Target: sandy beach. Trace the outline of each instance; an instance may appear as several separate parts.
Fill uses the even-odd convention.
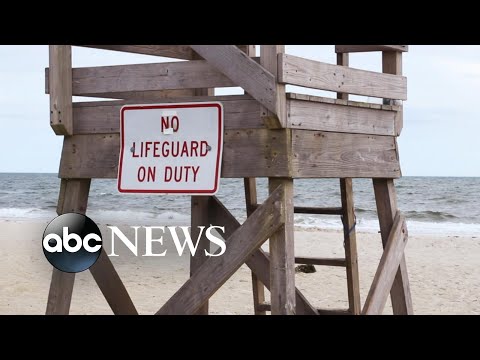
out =
[[[406,252],[415,314],[480,314],[480,269],[478,262],[480,258],[480,236],[439,236],[410,234]],[[0,314],[44,314],[52,268],[44,257],[41,247],[41,237],[47,222],[8,221],[2,220],[0,224],[0,309]],[[134,257],[125,250],[123,244],[116,242],[116,251],[120,256],[111,258],[127,288],[140,314],[152,314],[188,279],[188,257],[175,255],[159,258]],[[347,308],[346,278],[344,268],[337,268],[316,266],[317,272],[309,274],[300,273],[296,275],[296,284],[305,294],[311,303],[322,308]],[[252,301],[250,271],[245,265],[211,298],[210,313],[215,314],[252,314]],[[305,230],[296,229],[296,255],[331,257],[343,257],[342,233],[335,231]],[[70,314],[113,314],[96,285],[90,272],[77,273]],[[381,254],[380,235],[373,233],[357,233],[362,303],[365,299]],[[105,249],[110,249],[109,231],[101,225]],[[170,241],[165,239],[166,248],[173,254],[174,248]],[[391,307],[388,303],[384,314],[391,314]],[[120,227],[126,233],[130,232],[128,227]]]

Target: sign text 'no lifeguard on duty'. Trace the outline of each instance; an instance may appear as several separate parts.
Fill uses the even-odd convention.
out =
[[[221,104],[216,102],[207,103],[185,103],[154,105],[129,105],[122,107],[120,116],[121,142],[118,181],[118,191],[125,193],[153,193],[198,194],[212,195],[217,192],[219,185],[223,145],[223,109]]]

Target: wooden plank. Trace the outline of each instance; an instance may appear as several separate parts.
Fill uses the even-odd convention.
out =
[[[287,127],[287,109],[285,89],[285,85],[276,82],[275,87],[275,92],[276,96],[275,103],[275,111],[271,112],[267,107],[262,107],[261,112],[262,117],[269,128],[283,128]],[[275,78],[278,76],[278,54],[285,53],[285,45],[262,45],[261,50],[260,63],[266,70],[273,74]]]
[[[69,313],[75,277],[75,273],[65,273],[53,267],[52,276],[47,303],[46,312],[47,315],[65,315]],[[57,207],[57,211],[58,215],[70,212],[75,212],[84,214],[86,211],[91,180],[90,179],[78,180],[68,180],[62,179]]]
[[[404,216],[397,212],[383,253],[366,300],[362,313],[368,315],[381,315],[386,303],[401,261],[403,259],[405,246],[408,239],[408,233]]]
[[[293,193],[293,179],[289,178],[269,178],[269,191],[273,194],[280,187],[283,193],[279,200],[282,204],[284,211],[284,225],[271,235],[269,242],[270,256],[270,281],[271,303],[271,315],[295,315],[295,266],[294,243],[294,216]]]
[[[295,93],[287,93],[287,99],[301,100],[306,101],[316,102],[353,107],[362,108],[381,110],[390,111],[397,111],[401,110],[401,106],[386,104],[381,104],[362,102],[355,101],[322,97],[318,96],[310,95]]]
[[[349,310],[351,314],[358,315],[361,313],[360,286],[359,281],[358,258],[357,252],[356,231],[355,229],[356,223],[352,179],[348,178],[344,179],[340,179],[341,199],[343,211],[344,241],[346,267],[347,285],[349,304]]]
[[[210,197],[206,196],[191,196],[191,235],[194,242],[198,238],[200,229],[199,227],[203,226],[206,228],[210,226],[209,219],[209,203]],[[190,277],[192,277],[195,273],[204,263],[208,258],[204,252],[210,250],[210,243],[206,236],[204,231],[198,243],[196,252],[194,256],[190,256]],[[209,305],[207,300],[199,309],[195,314],[198,315],[208,315],[209,309]]]
[[[194,51],[187,45],[77,45],[79,46],[99,49],[133,53],[158,56],[165,57],[182,59],[189,60],[193,59],[194,55]]]
[[[346,260],[343,258],[325,258],[303,257],[297,257],[299,256],[295,257],[295,263],[298,264],[308,264],[322,266],[341,267],[345,267],[346,265]]]
[[[52,70],[47,77],[49,79],[50,97],[50,124],[56,135],[71,135],[73,130],[72,107],[72,73],[71,50],[71,46],[67,45],[49,45],[49,66]]]
[[[259,305],[265,301],[265,290],[264,285],[259,279],[256,274],[252,271],[251,275],[252,279],[252,289],[254,309],[254,315],[266,315],[265,311],[260,310]],[[247,216],[251,216],[251,215],[255,210],[258,206],[257,201],[256,182],[256,178],[244,178],[244,183],[246,206]]]
[[[347,309],[317,309],[320,315],[352,315],[352,313]]]
[[[292,130],[292,145],[293,149],[292,162],[293,177],[302,178],[397,178],[401,175],[396,143],[394,137],[356,134],[335,133],[300,130]]]
[[[112,310],[115,315],[139,315],[124,285],[105,251],[103,251],[95,264],[89,269],[93,277]]]
[[[394,183],[392,179],[374,179],[373,182],[376,203],[380,226],[382,241],[384,248],[387,244],[389,235],[393,226],[393,222],[397,212],[397,201]],[[393,313],[397,315],[409,315],[413,314],[413,307],[407,270],[405,257],[403,256],[390,292],[392,304]]]
[[[361,52],[384,51],[391,51],[408,52],[408,45],[335,45],[335,53],[346,53]]]
[[[237,85],[204,60],[194,60],[186,62],[176,62],[107,66],[76,68],[72,70],[73,81],[71,94],[79,96],[99,96],[112,97],[116,93],[151,91],[179,89],[188,89],[212,87],[231,87]],[[49,75],[50,71],[46,68],[46,74]]]
[[[241,226],[237,219],[233,216],[217,198],[213,197],[209,214],[210,214],[210,222],[213,224],[219,224],[225,227],[225,233],[224,234],[227,241],[234,232]],[[268,255],[259,247],[245,263],[256,275],[259,280],[264,284],[267,289],[270,289],[270,274],[269,270],[270,266],[270,261]],[[299,315],[319,315],[318,314],[314,307],[310,304],[301,291],[296,288],[296,314]]]
[[[227,130],[224,134],[224,143],[222,167],[222,177],[261,177],[270,176],[274,177],[289,176],[288,154],[290,146],[290,131],[287,129],[271,130],[265,129],[254,129],[250,130]],[[253,159],[256,161],[245,161],[248,159]]]
[[[396,136],[396,130],[395,126],[396,122],[397,112],[374,109],[365,107],[349,106],[325,103],[307,101],[291,100],[287,100],[288,108],[288,127],[298,129],[365,134]]]
[[[46,315],[68,315],[70,310],[71,301],[73,290],[75,277],[75,273],[66,273],[59,270],[55,268],[52,268],[52,275],[47,303]]]
[[[303,214],[307,214],[328,215],[342,215],[343,211],[341,207],[321,207],[323,208],[315,207],[299,207],[295,206],[294,209],[294,213]],[[257,205],[252,207],[255,208],[259,206]]]
[[[74,123],[73,134],[119,133],[119,117],[121,107],[126,104],[134,104],[140,101],[134,99],[127,101],[102,101],[73,103],[73,115]],[[260,128],[264,128],[265,126],[261,119],[259,112],[260,106],[257,101],[248,96],[240,95],[234,96],[220,96],[214,97],[204,96],[180,98],[156,99],[146,99],[141,101],[143,104],[156,103],[189,102],[216,101],[221,101],[224,109],[224,125],[225,129],[236,129],[245,128],[249,129]]]
[[[317,309],[319,315],[352,315],[348,309]],[[269,303],[264,303],[259,305],[259,309],[263,311],[271,311],[271,304]]]
[[[222,177],[229,178],[282,176],[289,176],[289,169],[287,160],[287,130],[255,129],[257,130],[226,130],[224,137],[224,150],[222,158]],[[59,172],[59,176],[65,178],[117,178],[120,146],[119,134],[95,134],[93,135],[75,135],[64,139]],[[245,161],[245,159],[256,159],[256,161]]]
[[[279,57],[279,82],[289,84],[324,90],[375,97],[405,100],[407,99],[407,81],[405,77],[350,68],[350,67],[334,65],[284,54]]]
[[[78,46],[124,52],[136,53],[139,54],[159,56],[164,57],[191,60],[195,59],[196,54],[189,45],[75,45]],[[244,52],[249,45],[236,45]]]
[[[222,256],[209,258],[195,273],[165,304],[156,314],[193,314],[229,279],[252,254],[258,248],[279,228],[285,223],[285,209],[282,200],[284,196],[284,188],[279,186],[268,198],[261,207],[256,210],[244,223],[241,227],[230,236],[226,250]]]
[[[192,45],[192,48],[212,65],[234,82],[236,86],[240,86],[248,93],[273,113],[277,112],[276,95],[276,85],[275,76],[268,71],[239,49],[232,45]]]

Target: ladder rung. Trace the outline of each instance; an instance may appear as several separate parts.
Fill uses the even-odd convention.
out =
[[[347,309],[317,309],[318,313],[321,315],[351,315],[351,312]]]
[[[295,264],[316,265],[323,266],[342,267],[346,267],[346,259],[344,258],[325,258],[303,257],[295,257]],[[269,252],[265,252],[266,255],[269,256]]]
[[[351,315],[350,311],[347,309],[317,309],[318,313],[321,315]],[[260,304],[257,307],[257,311],[271,311],[271,304],[267,302]]]
[[[258,303],[257,310],[258,311],[271,311],[271,304],[267,302],[259,304]]]
[[[327,207],[323,208],[307,207],[294,207],[294,212],[300,214],[307,214],[328,215],[343,215],[343,209],[340,207]]]
[[[303,257],[295,257],[295,263],[298,264],[314,265],[325,266],[342,267],[346,267],[346,259],[344,258],[323,258]]]
[[[343,215],[343,209],[340,207],[327,207],[323,208],[309,207],[294,207],[294,213],[301,214],[306,214],[327,215]],[[250,206],[252,211],[256,210],[259,206],[258,204],[254,204]]]

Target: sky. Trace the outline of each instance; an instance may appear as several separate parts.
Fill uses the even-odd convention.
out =
[[[404,176],[480,176],[480,123],[479,119],[480,87],[480,46],[411,46],[408,53],[404,54],[404,74],[408,79],[408,99],[404,104],[404,128],[398,140],[402,172]],[[45,92],[45,69],[48,65],[48,45],[25,46],[0,46],[0,172],[58,172],[63,137],[56,136],[49,125],[49,99]],[[73,47],[73,67],[112,65],[172,61],[172,59]],[[286,47],[286,53],[335,64],[334,45],[292,45]],[[350,67],[381,72],[381,53],[351,54]],[[322,95],[320,91],[291,88],[291,91]],[[239,93],[238,89],[218,89],[217,94]],[[352,100],[363,100],[357,96]],[[78,101],[87,99],[74,98]]]

